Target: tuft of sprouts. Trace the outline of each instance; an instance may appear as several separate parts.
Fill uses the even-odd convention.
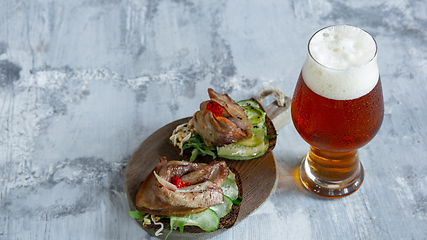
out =
[[[173,142],[174,146],[178,146],[181,150],[180,156],[181,155],[183,154],[183,147],[184,143],[189,142],[192,135],[195,131],[194,127],[191,121],[191,120],[187,123],[185,123],[180,125],[176,127],[171,136],[170,139]]]

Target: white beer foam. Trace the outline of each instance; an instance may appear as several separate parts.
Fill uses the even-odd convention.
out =
[[[376,44],[372,36],[363,30],[355,27],[343,25],[339,25],[323,29],[316,33],[311,39],[309,43],[309,54],[304,64],[302,71],[303,78],[308,87],[316,93],[327,98],[339,100],[348,100],[358,98],[370,92],[377,84],[379,77],[379,73],[376,58]]]

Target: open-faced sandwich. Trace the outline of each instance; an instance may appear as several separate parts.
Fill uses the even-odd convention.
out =
[[[189,122],[178,126],[173,132],[170,139],[181,156],[191,162],[195,160],[196,158],[202,162],[208,162],[214,159],[250,160],[258,158],[270,151],[272,151],[275,146],[277,135],[276,130],[271,120],[266,114],[262,106],[254,99],[244,100],[237,103],[226,94],[219,94],[209,87],[208,92],[210,100],[200,103],[200,110],[195,113]]]
[[[165,157],[162,157],[159,164],[147,177],[142,183],[136,196],[136,211],[131,211],[130,216],[138,220],[143,222],[143,227],[154,230],[157,236],[164,230],[170,232],[179,228],[180,231],[200,232],[203,231],[210,232],[224,228],[231,228],[235,222],[238,215],[242,193],[241,183],[239,175],[235,169],[230,169],[224,161],[214,161],[209,164],[197,163],[193,163],[185,161],[167,161]]]

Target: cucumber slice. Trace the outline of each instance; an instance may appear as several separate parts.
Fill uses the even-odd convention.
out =
[[[250,107],[259,109],[260,107],[260,106],[256,101],[250,100],[244,100],[237,102],[238,105],[244,107]]]
[[[259,104],[257,102],[250,100],[244,100],[237,103],[238,104],[241,106],[245,108],[245,113],[248,117],[249,122],[253,125],[256,125],[261,123],[265,121],[265,117],[266,113],[261,109]]]
[[[239,190],[235,180],[228,178],[226,178],[223,183],[221,187],[224,196],[230,198],[232,201],[237,199],[238,198]]]
[[[237,142],[233,144],[249,147],[255,147],[263,143],[265,137],[265,133],[263,131],[259,131],[257,132],[253,132],[253,133],[252,137],[244,139],[238,142]]]
[[[232,180],[235,180],[235,174],[229,169],[228,168],[229,172],[229,173],[227,177],[228,178]]]
[[[267,151],[269,144],[267,139],[265,139],[262,143],[257,146],[253,147],[249,147],[235,144],[229,144],[222,147],[217,147],[217,155],[220,157],[229,159],[234,160],[249,160],[263,156]]]
[[[261,122],[259,124],[253,125],[253,127],[251,129],[252,133],[255,133],[260,131],[264,132],[265,135],[267,131],[267,126],[265,122],[265,121]]]
[[[225,196],[224,197],[224,202],[223,204],[215,205],[211,206],[210,209],[217,213],[218,217],[221,218],[227,215],[231,210],[233,203],[231,199],[229,197]]]
[[[255,125],[265,121],[265,112],[260,109],[250,108],[246,108],[245,113],[248,117],[248,121],[253,125]]]
[[[176,230],[178,226],[181,232],[183,232],[184,228],[184,226],[197,226],[206,231],[207,232],[212,232],[218,229],[219,225],[220,219],[216,213],[216,212],[210,209],[208,209],[200,213],[194,214],[193,214],[181,217],[173,216],[170,217],[170,221],[171,229]]]

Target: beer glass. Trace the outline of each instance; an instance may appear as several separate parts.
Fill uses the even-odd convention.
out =
[[[359,28],[346,25],[336,25],[321,29],[312,36],[308,44],[308,54],[298,79],[292,101],[291,113],[294,126],[303,139],[311,146],[307,155],[302,161],[300,167],[300,178],[304,186],[311,191],[321,196],[329,198],[338,198],[353,194],[361,185],[364,178],[364,170],[358,156],[358,149],[365,145],[372,140],[379,130],[383,120],[384,110],[383,96],[377,61],[377,45],[375,39],[367,32]]]

